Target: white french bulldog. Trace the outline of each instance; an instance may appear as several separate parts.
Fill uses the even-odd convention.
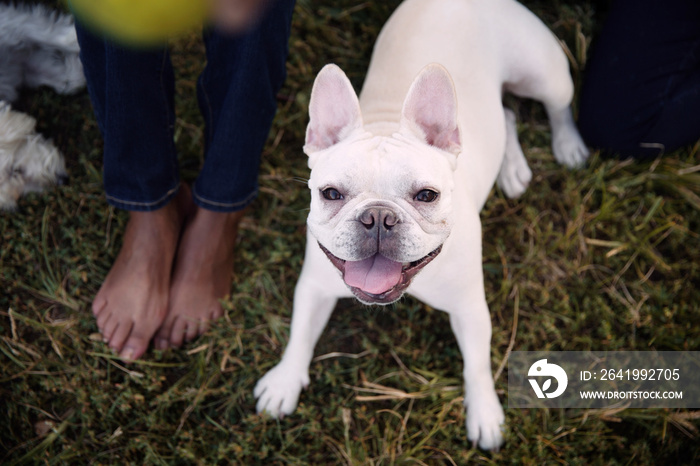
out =
[[[258,411],[280,416],[294,412],[301,391],[309,382],[308,370],[315,346],[339,298],[353,296],[366,304],[387,304],[397,300],[406,292],[449,314],[451,325],[464,358],[465,403],[468,438],[486,450],[502,445],[504,414],[494,388],[490,357],[491,322],[483,284],[480,211],[495,181],[510,198],[524,193],[532,175],[518,142],[514,114],[502,106],[503,91],[543,101],[552,126],[553,152],[559,162],[571,168],[581,165],[589,154],[573,122],[570,107],[573,91],[567,60],[556,38],[529,10],[513,0],[406,0],[394,13],[379,35],[359,101],[346,75],[335,64],[324,67],[315,79],[310,102],[310,117],[304,150],[309,157],[311,201],[305,261],[295,292],[290,339],[280,363],[260,380],[254,390]]]

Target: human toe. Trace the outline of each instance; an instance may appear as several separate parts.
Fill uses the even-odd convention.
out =
[[[141,333],[133,332],[132,330],[131,334],[124,344],[119,353],[119,357],[126,362],[137,360],[147,351],[150,339],[150,338]]]
[[[182,346],[187,330],[187,320],[181,317],[177,317],[174,322],[169,336],[169,345],[172,347],[178,347]]]
[[[107,338],[108,343],[110,348],[115,352],[120,353],[133,328],[133,322],[129,321],[123,321],[118,323],[118,324]]]
[[[119,325],[119,320],[112,316],[104,321],[102,325],[98,324],[98,328],[99,328],[105,342],[109,343],[112,339]]]
[[[96,317],[99,317],[104,309],[106,308],[107,304],[107,300],[98,294],[98,295],[92,303],[91,307],[93,315]]]

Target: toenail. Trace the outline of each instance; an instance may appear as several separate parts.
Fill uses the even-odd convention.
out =
[[[135,359],[133,358],[134,354],[134,350],[130,348],[127,348],[129,349],[125,349],[120,355],[120,358],[127,361],[131,361]]]

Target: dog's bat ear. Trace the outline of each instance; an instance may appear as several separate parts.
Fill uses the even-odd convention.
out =
[[[320,71],[315,80],[310,98],[309,111],[310,120],[306,132],[306,140],[304,148],[304,152],[308,155],[332,146],[345,138],[354,130],[362,126],[362,120],[358,98],[349,80],[343,71],[337,66],[333,64],[328,64]]]
[[[413,82],[404,101],[401,118],[401,127],[408,130],[421,138],[428,144],[456,155],[461,151],[461,139],[458,125],[457,98],[452,80],[448,72],[443,66],[436,64],[431,64],[422,69]]]

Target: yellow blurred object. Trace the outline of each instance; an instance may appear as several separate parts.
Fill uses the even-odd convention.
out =
[[[118,41],[136,45],[154,45],[165,42],[168,38],[182,34],[201,27],[207,18],[210,0],[68,0],[71,9],[80,21],[97,32]]]

